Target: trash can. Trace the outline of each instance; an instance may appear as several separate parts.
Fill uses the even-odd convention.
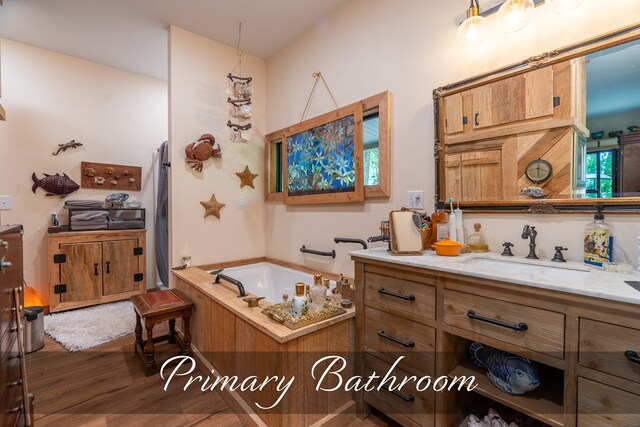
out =
[[[44,346],[44,312],[43,307],[39,306],[24,307],[24,320],[23,324],[25,353],[31,353],[40,349]]]

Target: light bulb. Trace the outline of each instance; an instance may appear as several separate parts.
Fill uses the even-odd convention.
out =
[[[574,9],[583,1],[581,0],[545,0],[545,4],[548,4],[551,8],[553,12],[558,13],[564,13]]]
[[[535,5],[533,0],[508,0],[503,3],[498,12],[498,19],[504,32],[515,32],[520,30],[526,26],[531,19]]]
[[[457,31],[457,40],[465,47],[476,47],[482,44],[489,32],[489,26],[485,18],[478,15],[472,15],[467,18],[459,27]]]

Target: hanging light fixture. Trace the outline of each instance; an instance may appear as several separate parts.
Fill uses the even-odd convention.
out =
[[[564,13],[574,9],[583,1],[581,0],[545,0],[545,3],[549,5],[554,13]]]
[[[480,45],[486,38],[489,32],[488,24],[485,18],[479,15],[479,7],[478,0],[470,0],[470,6],[467,12],[467,18],[459,27],[457,31],[457,39],[464,47],[475,47]]]
[[[504,32],[515,32],[520,30],[526,26],[531,19],[535,6],[534,0],[508,0],[503,3],[498,12],[498,20]]]

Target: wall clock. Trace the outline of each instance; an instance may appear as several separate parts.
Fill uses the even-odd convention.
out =
[[[532,161],[526,166],[525,173],[528,179],[537,184],[545,181],[551,176],[552,172],[552,165],[547,161],[542,159],[538,159]]]

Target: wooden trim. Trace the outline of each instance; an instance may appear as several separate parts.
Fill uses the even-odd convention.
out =
[[[284,141],[284,135],[282,130],[265,135],[264,163],[264,174],[265,178],[264,183],[265,201],[270,201],[283,202],[284,198],[283,192],[275,192],[275,184],[273,184],[274,188],[272,192],[272,184],[277,177],[275,168],[272,168],[272,144]]]
[[[6,112],[4,108],[3,108],[1,104],[0,105],[0,119],[1,121],[5,121],[6,119]]]
[[[284,130],[282,147],[283,149],[283,160],[284,204],[308,204],[331,203],[360,202],[364,201],[363,164],[362,111],[362,105],[358,102],[313,118],[289,127]],[[293,135],[304,132],[327,123],[344,118],[353,115],[354,123],[354,166],[355,180],[354,184],[355,188],[351,191],[291,196],[289,195],[288,186],[288,164],[286,157],[288,138]]]

